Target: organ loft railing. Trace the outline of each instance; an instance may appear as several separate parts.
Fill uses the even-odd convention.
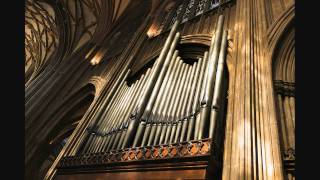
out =
[[[129,69],[103,113],[100,119],[88,128],[86,137],[75,156],[64,157],[59,163],[58,168],[87,167],[93,165],[101,165],[126,161],[134,161],[156,159],[164,159],[203,156],[220,153],[221,148],[215,145],[221,135],[219,121],[223,115],[221,109],[224,104],[226,91],[225,66],[227,43],[227,31],[223,29],[223,16],[220,15],[210,47],[195,59],[185,59],[177,47],[181,37],[177,29],[179,22],[175,22],[159,55],[154,62],[132,78],[128,78],[131,70]]]

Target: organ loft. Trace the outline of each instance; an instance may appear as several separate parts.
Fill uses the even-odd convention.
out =
[[[32,180],[148,179],[152,180],[179,179],[199,179],[236,180],[240,179],[295,180],[295,11],[295,0],[25,0],[25,179]]]

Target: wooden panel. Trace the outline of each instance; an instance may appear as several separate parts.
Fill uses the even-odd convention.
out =
[[[117,180],[123,180],[128,179],[133,180],[131,179],[148,180],[150,179],[155,180],[176,179],[195,179],[193,180],[200,179],[205,179],[205,169],[197,169],[195,170],[179,170],[157,171],[143,171],[123,172],[105,173],[83,174],[61,175],[57,175],[55,179],[56,180],[93,180],[91,179],[100,180],[108,179]]]

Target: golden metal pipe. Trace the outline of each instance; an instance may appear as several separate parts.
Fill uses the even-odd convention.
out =
[[[198,139],[202,139],[205,135],[206,131],[206,125],[209,117],[210,109],[212,102],[213,91],[216,74],[216,69],[219,53],[220,46],[222,37],[223,22],[224,18],[223,15],[220,15],[218,21],[217,29],[215,35],[214,41],[214,45],[212,49],[212,54],[210,54],[210,58],[208,60],[207,77],[206,81],[207,83],[204,95],[204,98],[202,99],[200,113],[200,123],[199,130]]]
[[[173,84],[171,87],[168,99],[170,100],[168,105],[166,105],[164,111],[166,115],[165,117],[166,121],[168,124],[167,129],[167,133],[171,133],[170,134],[166,134],[165,141],[165,143],[170,143],[172,139],[171,136],[172,131],[170,130],[173,128],[172,119],[174,119],[174,112],[173,110],[175,105],[177,101],[177,92],[179,88],[180,84],[186,68],[185,64],[181,61],[180,60],[179,61],[180,57],[178,57],[179,63],[178,71],[175,78],[174,79]]]
[[[188,112],[188,105],[189,105],[192,98],[191,95],[192,82],[194,82],[195,73],[197,66],[197,62],[196,62],[192,65],[190,77],[188,78],[188,82],[187,89],[185,95],[186,93],[184,100],[182,104],[183,104],[181,112],[181,118],[180,118],[182,121],[182,127],[181,132],[179,138],[180,136],[179,142],[183,142],[184,141],[186,136],[188,135],[186,134],[188,122],[187,116],[189,115]]]
[[[108,110],[111,105],[113,104],[115,97],[119,94],[120,88],[118,87],[122,87],[125,83],[125,81],[129,75],[131,71],[129,68],[126,73],[126,71],[122,71],[122,73],[120,75],[119,79],[117,79],[117,80],[110,91],[110,92],[106,98],[105,102],[104,100],[102,106],[99,106],[104,110]],[[95,122],[98,118],[98,120],[101,119],[100,121],[103,121],[106,112],[108,111],[105,112],[99,109],[99,110],[96,115],[92,121],[93,122]],[[108,103],[108,98],[109,100],[111,97],[111,99]],[[122,77],[124,78],[120,78],[120,77],[124,76]],[[100,125],[100,123],[97,124]]]
[[[227,45],[227,35],[228,35],[227,31],[224,31],[223,33],[220,51],[219,56],[218,64],[217,66],[216,79],[214,87],[213,98],[211,108],[210,122],[209,131],[209,138],[213,138],[216,124],[218,113],[220,109],[220,100],[222,88],[223,75],[224,71],[224,66],[226,57]]]
[[[163,144],[165,144],[169,143],[170,139],[169,139],[171,135],[172,125],[172,123],[167,122],[166,125],[166,129],[165,138]]]
[[[93,153],[97,153],[99,146],[102,141],[103,140],[101,135],[98,135],[97,143],[95,145],[94,149],[92,151]]]
[[[115,139],[111,148],[111,150],[114,150],[116,147],[121,135],[121,131],[116,131],[116,135]]]
[[[149,119],[149,116],[155,115],[157,110],[159,109],[160,102],[163,98],[162,97],[164,89],[166,86],[168,80],[168,76],[171,72],[174,63],[174,59],[178,56],[178,51],[174,51],[175,48],[177,43],[180,36],[180,33],[176,33],[176,35],[174,41],[171,46],[169,52],[167,56],[164,64],[161,71],[151,95],[144,113],[142,116],[142,120],[146,120]],[[153,119],[153,117],[150,118]]]
[[[115,119],[114,124],[111,126],[116,130],[117,130],[121,120],[121,118],[127,105],[128,101],[129,97],[130,98],[133,88],[129,87],[128,88],[128,89],[125,94],[123,98],[121,99],[121,103],[115,114],[113,118]]]
[[[144,137],[146,136],[144,136],[146,132],[147,134],[147,132],[143,130],[145,130],[146,122],[143,121],[142,120],[139,124],[136,135],[137,137],[141,137],[142,133],[144,132],[143,139],[145,137],[145,138],[148,136]],[[137,147],[140,142],[141,138],[134,138],[134,141],[132,147]],[[145,139],[144,143],[146,141]]]
[[[178,120],[177,125],[177,126],[175,134],[174,143],[180,142],[179,141],[179,136],[181,131],[182,125],[182,120]]]
[[[151,126],[151,131],[149,136],[148,137],[148,141],[147,146],[153,145],[152,144],[154,137],[157,127],[157,124],[156,123],[152,123]]]
[[[190,141],[192,136],[193,131],[194,133],[195,117],[193,113],[193,108],[192,110],[194,103],[195,105],[197,104],[197,100],[196,98],[197,94],[196,90],[199,85],[199,88],[201,84],[200,77],[199,79],[200,75],[201,69],[203,62],[202,58],[199,58],[197,65],[196,71],[192,86],[191,91],[190,97],[191,97],[188,103],[187,112],[188,116],[189,114],[188,121],[188,127],[186,141]]]
[[[137,86],[136,86],[134,94],[132,95],[132,99],[130,103],[129,102],[129,107],[127,109],[123,119],[124,119],[123,125],[124,124],[123,128],[125,128],[125,125],[128,118],[129,120],[130,112],[131,112],[133,107],[135,104],[141,90],[141,86],[143,85],[143,82],[145,78],[144,79],[144,75],[142,75],[139,82],[139,80],[137,80]],[[125,135],[122,133],[119,143],[118,149],[123,147],[122,146],[122,145]],[[140,129],[138,128],[137,132],[141,131],[141,127]],[[126,132],[126,128],[124,131]],[[135,142],[134,143],[135,145]]]
[[[142,147],[146,145],[148,136],[149,136],[150,131],[151,127],[151,124],[147,124],[144,126],[146,126],[142,141],[141,146]]]
[[[178,51],[176,50],[173,55],[170,61],[171,61],[167,72],[162,85],[154,107],[153,106],[152,114],[156,114],[151,117],[154,117],[154,122],[158,123],[156,133],[152,144],[157,144],[159,140],[162,128],[162,126],[164,119],[161,113],[161,111],[164,107],[163,108],[165,100],[166,102],[167,97],[167,93],[170,86],[170,77],[172,77],[174,65],[178,64],[177,63],[176,59],[178,55]]]
[[[123,99],[123,104],[121,108],[120,106],[121,110],[118,114],[119,115],[115,118],[117,118],[115,122],[116,122],[114,126],[116,131],[121,131],[121,130],[124,125],[124,120],[125,122],[124,115],[125,117],[125,112],[128,108],[128,104],[132,99],[132,94],[136,87],[136,84],[134,84],[128,89],[130,89],[128,93],[127,92],[127,96]],[[116,141],[119,145],[119,139],[116,139]]]
[[[121,134],[119,142],[116,149],[118,150],[118,149],[122,148],[122,144],[124,140],[126,132],[126,129],[122,129],[121,132]]]
[[[180,21],[176,21],[173,26],[166,40],[164,47],[161,51],[159,57],[156,62],[156,65],[153,70],[154,70],[150,77],[146,87],[145,92],[140,102],[139,103],[138,107],[134,113],[132,117],[133,117],[129,124],[126,136],[124,142],[126,148],[130,145],[134,138],[138,138],[139,139],[141,137],[135,137],[135,134],[139,124],[139,121],[144,112],[151,94],[154,86],[161,70],[163,68],[161,68],[165,60],[165,57],[170,47],[169,47],[172,43],[173,37],[176,33],[177,28]]]
[[[97,151],[100,152],[104,151],[103,150],[103,148],[108,139],[106,135],[104,135],[103,137],[102,135],[103,140],[100,145]]]
[[[112,146],[114,142],[114,140],[116,136],[117,133],[114,131],[112,132],[111,133],[110,142],[109,143],[105,150],[107,153],[109,151]]]
[[[141,91],[141,87],[143,84],[144,79],[145,81],[145,74],[144,74],[142,75],[141,75],[140,79],[135,82],[137,84],[134,94],[132,95],[132,99],[130,103],[129,102],[129,107],[127,109],[123,118],[124,120],[128,120],[130,116],[130,112],[131,113],[134,106],[135,105],[139,95]]]
[[[157,145],[158,142],[160,137],[159,138],[162,128],[162,123],[157,123],[157,127],[155,137],[152,144],[155,145]]]
[[[86,143],[85,148],[86,146],[86,153],[91,151],[93,144],[91,143],[95,142],[95,139],[97,138],[91,137],[93,138],[89,138],[88,141],[84,142]],[[122,93],[125,88],[125,86],[123,86],[119,88],[119,92],[117,89],[117,93]],[[123,84],[124,80],[123,80],[121,84]],[[89,135],[92,136],[92,134]]]
[[[97,139],[97,138],[96,134],[93,134],[93,138],[91,143],[90,144],[89,149],[88,147],[87,153],[91,153],[92,151],[93,146]]]
[[[172,143],[174,140],[175,135],[176,131],[176,125],[177,127],[176,121],[178,117],[177,116],[176,112],[177,110],[182,87],[184,82],[186,71],[187,73],[187,67],[184,63],[182,66],[182,72],[179,77],[179,82],[178,80],[177,84],[178,82],[177,87],[174,91],[173,97],[172,99],[172,103],[170,103],[169,112],[169,122],[173,122],[173,124],[171,124],[172,129],[170,138],[169,143]]]
[[[115,120],[111,118],[113,114],[116,110],[120,103],[120,100],[121,98],[124,94],[126,90],[127,86],[125,85],[124,85],[120,92],[118,96],[115,100],[115,102],[112,107],[111,107],[109,112],[111,113],[106,114],[103,125],[101,126],[105,127],[106,131],[109,132],[110,132],[110,131],[112,127],[112,121]]]
[[[90,132],[89,136],[88,140],[87,140],[85,145],[83,149],[82,148],[82,153],[80,154],[86,154],[87,152],[88,146],[89,148],[90,143],[86,143],[88,142],[91,142],[93,138],[92,132],[91,134]]]
[[[163,88],[164,90],[162,98],[157,98],[160,100],[160,104],[159,108],[154,108],[157,112],[155,113],[159,115],[157,120],[158,122],[158,119],[164,120],[165,112],[163,112],[164,109],[170,100],[170,98],[169,100],[171,86],[173,85],[172,82],[175,79],[173,79],[177,73],[178,71],[177,67],[179,66],[179,59],[177,56],[179,52],[176,50],[171,61],[173,62],[173,65],[169,67],[169,69],[165,80],[166,84]]]
[[[136,134],[136,138],[134,138],[133,146],[131,147],[137,147],[139,144],[141,140],[141,136],[145,129],[146,123],[146,122],[141,121],[139,124]],[[146,74],[145,78],[144,78],[140,88],[139,87],[140,91],[138,96],[136,96],[135,102],[130,111],[131,113],[133,108],[138,102],[138,101],[143,94],[143,89],[149,77],[150,72],[151,72],[149,68],[146,73]],[[126,144],[122,144],[122,148],[124,148],[124,145]],[[129,118],[128,119],[129,121]]]
[[[179,87],[178,93],[179,97],[177,103],[177,107],[175,110],[175,121],[178,121],[176,132],[174,140],[174,142],[178,142],[180,133],[181,131],[182,122],[181,117],[181,112],[183,107],[183,103],[185,98],[186,92],[186,86],[188,86],[188,81],[191,75],[191,71],[192,69],[189,64],[188,66],[186,63],[186,69],[187,67],[186,73],[183,77],[182,82]]]
[[[196,94],[194,98],[194,101],[192,109],[192,114],[194,114],[195,118],[194,117],[195,122],[195,126],[194,135],[193,139],[196,140],[198,139],[199,126],[200,122],[200,114],[196,114],[197,108],[200,107],[200,99],[202,98],[201,93],[204,92],[205,87],[206,83],[205,78],[207,63],[208,56],[208,52],[207,51],[204,53],[203,64],[202,62],[199,78],[199,84],[197,87]]]
[[[168,94],[166,99],[162,102],[163,104],[163,110],[159,110],[160,113],[161,111],[161,116],[166,124],[166,131],[162,133],[165,133],[165,138],[163,143],[167,143],[169,140],[170,134],[167,133],[170,132],[171,132],[171,124],[169,123],[170,119],[169,114],[170,114],[170,110],[169,108],[173,102],[172,98],[174,93],[174,90],[177,89],[178,86],[177,86],[180,75],[182,73],[183,63],[184,62],[180,61],[180,57],[177,57],[175,61],[176,61],[176,63],[173,70],[175,70],[172,77],[170,79],[168,89],[166,94]],[[162,143],[161,141],[160,143]]]
[[[117,106],[115,106],[114,114],[113,112],[110,116],[110,117],[108,125],[109,126],[108,128],[108,132],[117,132],[116,130],[115,123],[116,125],[116,121],[115,114],[120,111],[121,107],[123,103],[123,101],[122,101],[125,96],[126,96],[128,87],[126,87],[122,96],[123,97],[119,97],[119,100]],[[113,143],[113,141],[109,142],[112,143]]]
[[[170,138],[168,143],[173,143],[174,142],[175,134],[176,134],[177,122],[175,122],[175,121],[171,123],[171,131]]]
[[[162,128],[159,140],[159,144],[163,144],[163,143],[165,139],[165,137],[166,133],[165,135],[167,128],[167,123],[162,123]]]

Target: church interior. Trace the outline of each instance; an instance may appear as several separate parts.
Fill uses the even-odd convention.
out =
[[[176,179],[199,179],[235,180],[240,179],[295,180],[295,0],[25,0],[25,143],[25,180],[95,180],[110,179],[114,180],[133,179],[157,180]]]

